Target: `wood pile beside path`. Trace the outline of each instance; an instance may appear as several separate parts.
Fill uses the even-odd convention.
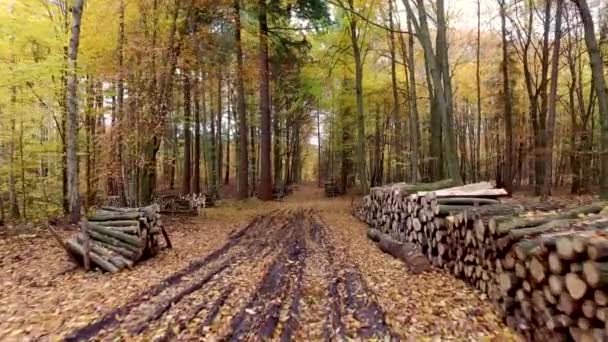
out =
[[[104,207],[79,223],[79,233],[75,237],[64,240],[49,226],[50,231],[58,241],[78,263],[89,269],[95,266],[105,271],[113,273],[125,268],[129,268],[139,261],[156,255],[161,247],[161,234],[163,235],[167,247],[171,248],[169,237],[160,220],[160,207],[155,204],[145,207],[135,208]]]
[[[606,213],[607,202],[599,202],[567,209],[551,204],[529,204],[501,203],[498,199],[507,194],[501,189],[495,189],[488,183],[479,183],[444,189],[439,188],[442,182],[418,185],[398,184],[372,189],[355,215],[375,229],[400,243],[413,243],[434,266],[443,268],[482,291],[497,304],[508,325],[531,340],[563,339],[567,337],[577,341],[608,341],[608,217]]]
[[[154,202],[159,205],[160,213],[164,214],[173,215],[198,216],[207,208],[214,206],[214,202],[212,197],[202,193],[198,194],[194,194],[182,195],[173,193],[155,194]]]
[[[332,180],[331,180],[324,182],[324,188],[325,196],[330,198],[333,197],[340,196],[342,193],[338,184]]]

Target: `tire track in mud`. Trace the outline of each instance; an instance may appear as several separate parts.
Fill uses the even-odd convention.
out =
[[[324,330],[324,339],[329,340],[335,338],[344,339],[350,337],[345,319],[353,318],[361,324],[356,330],[356,336],[366,339],[373,338],[399,340],[397,336],[391,332],[386,322],[384,312],[373,296],[364,280],[360,270],[347,260],[337,261],[335,246],[331,246],[327,231],[330,227],[315,213],[310,213],[309,218],[311,227],[310,232],[310,238],[319,245],[327,261],[328,272],[330,276],[327,287],[327,294],[330,309],[327,315]]]
[[[316,329],[306,323],[305,314],[318,316],[319,339],[330,340],[358,337],[366,339],[373,338],[396,340],[385,320],[384,313],[369,290],[360,271],[342,255],[336,252],[329,237],[328,227],[314,211],[301,209],[293,211],[278,211],[258,217],[232,235],[224,245],[178,272],[92,323],[73,331],[66,340],[71,341],[94,340],[115,340],[125,336],[148,341],[198,340],[208,338],[224,341],[274,340],[289,341],[306,337],[307,330]],[[310,283],[324,290],[313,293],[309,290]],[[244,288],[239,279],[247,279],[250,289]],[[307,300],[318,303],[309,306]]]
[[[226,242],[219,248],[204,257],[193,262],[183,269],[166,278],[161,282],[138,295],[125,304],[109,312],[96,321],[75,330],[64,339],[67,341],[77,341],[90,340],[107,331],[112,330],[116,330],[121,323],[130,313],[139,307],[148,304],[149,300],[158,296],[168,289],[175,288],[187,281],[200,270],[208,266],[224,256],[228,253],[236,246],[241,244],[253,235],[256,236],[256,231],[266,227],[272,223],[279,217],[285,214],[281,211],[276,211],[256,217],[242,228],[232,234]],[[210,272],[212,274],[217,274],[225,268],[221,266]],[[203,281],[199,281],[201,287],[205,284],[206,276]]]

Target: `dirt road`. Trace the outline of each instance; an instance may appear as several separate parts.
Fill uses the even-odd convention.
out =
[[[257,218],[231,236],[225,244],[212,253],[196,261],[186,268],[172,275],[124,305],[105,315],[97,321],[74,331],[68,336],[68,340],[99,339],[113,339],[122,335],[157,341],[207,339],[214,339],[235,341],[256,339],[289,341],[297,337],[314,336],[327,340],[358,336],[365,339],[374,337],[383,340],[396,337],[386,323],[384,312],[374,298],[357,267],[350,263],[338,260],[327,237],[327,226],[313,210],[279,210]],[[313,293],[312,289],[322,289],[321,293]],[[301,317],[304,313],[310,316],[305,320]],[[349,320],[359,324],[348,324]]]
[[[10,341],[67,339],[73,341],[90,340],[169,341],[246,341],[275,340],[279,341],[402,340],[478,340],[500,336],[511,337],[484,296],[439,269],[418,276],[409,273],[402,263],[383,253],[366,238],[364,226],[350,216],[350,199],[325,199],[313,192],[306,196],[299,192],[283,203],[253,203],[246,208],[226,206],[208,211],[208,216],[194,219],[173,221],[169,227],[173,234],[175,249],[163,251],[160,255],[130,270],[113,275],[86,273],[80,270],[62,271],[69,263],[62,250],[45,240],[25,239],[17,243],[38,245],[24,254],[23,247],[10,251],[15,241],[0,242],[0,278],[5,290],[0,293],[0,340]],[[233,221],[244,222],[235,226]]]

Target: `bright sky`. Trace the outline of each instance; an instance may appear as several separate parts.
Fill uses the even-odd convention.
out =
[[[445,2],[449,17],[449,26],[460,29],[476,29],[477,25],[477,0],[446,0]],[[497,0],[481,0],[481,22],[482,30],[487,30],[490,26],[491,19],[497,18],[498,12]],[[403,23],[405,23],[405,10],[402,1],[397,1],[399,11],[403,17]]]

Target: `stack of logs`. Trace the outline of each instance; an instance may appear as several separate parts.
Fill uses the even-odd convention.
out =
[[[608,238],[608,217],[599,214],[608,204],[594,203],[567,210],[558,205],[546,204],[525,205],[513,203],[499,203],[496,199],[507,194],[501,189],[493,189],[487,182],[429,192],[418,189],[437,187],[438,183],[421,185],[400,184],[374,189],[364,200],[363,207],[356,213],[359,218],[400,242],[412,242],[424,253],[434,266],[442,267],[485,293],[498,304],[508,324],[530,339],[545,340],[550,336],[560,338],[568,336],[577,341],[586,339],[603,341],[608,339]]]
[[[166,194],[155,195],[155,203],[159,205],[161,213],[165,214],[176,215],[199,216],[203,209],[214,206],[212,198],[204,194],[190,194],[186,195],[172,194]]]
[[[172,246],[160,219],[159,206],[155,204],[146,207],[132,208],[104,207],[88,218],[79,223],[80,230],[76,237],[65,240],[60,239],[56,232],[51,229],[52,233],[76,261],[87,269],[96,266],[105,271],[113,273],[127,267],[132,267],[136,262],[156,255],[160,249],[160,236],[162,232],[168,248]]]
[[[440,182],[414,185],[401,183],[383,187],[372,188],[369,195],[365,197],[363,205],[356,214],[363,221],[373,227],[391,235],[395,240],[416,243],[434,264],[440,266],[444,264],[447,247],[443,239],[445,234],[441,233],[446,224],[443,218],[453,212],[458,212],[467,208],[499,203],[495,198],[508,195],[504,189],[495,189],[490,183],[484,182],[432,191],[432,190],[452,184],[450,180],[445,180]]]
[[[335,197],[341,195],[341,192],[340,188],[337,183],[332,180],[324,182],[324,189],[326,197]]]

